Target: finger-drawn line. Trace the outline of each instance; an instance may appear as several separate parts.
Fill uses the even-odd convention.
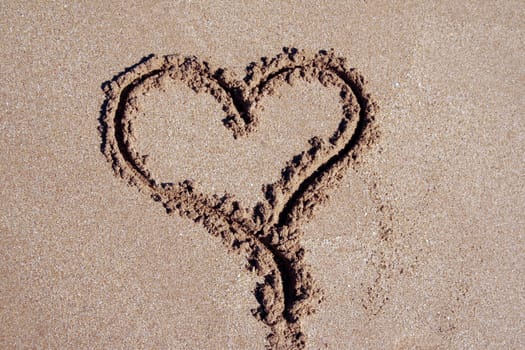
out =
[[[270,327],[269,346],[274,349],[304,349],[306,338],[301,329],[301,317],[313,312],[316,304],[323,299],[322,291],[316,284],[304,259],[304,251],[300,243],[302,232],[300,226],[311,218],[316,207],[327,199],[329,190],[335,187],[349,167],[359,162],[361,156],[377,139],[378,133],[375,124],[377,105],[366,90],[366,81],[355,69],[349,68],[346,59],[335,56],[334,52],[321,50],[316,54],[285,48],[282,53],[271,59],[264,58],[258,63],[249,64],[244,79],[238,79],[224,68],[217,68],[192,56],[169,55],[165,56],[149,56],[102,85],[107,98],[101,108],[100,127],[102,139],[102,150],[117,175],[163,204],[168,213],[176,213],[203,225],[212,235],[220,237],[228,249],[245,253],[248,261],[247,268],[256,271],[264,280],[256,286],[254,293],[259,303],[259,308],[253,311],[254,315]],[[342,118],[337,128],[328,140],[314,137],[309,141],[310,147],[290,160],[282,171],[281,179],[264,187],[265,199],[252,209],[245,208],[229,194],[209,195],[201,191],[196,183],[186,180],[179,182],[161,183],[154,178],[144,163],[143,157],[134,147],[133,121],[141,110],[136,97],[152,89],[162,89],[172,81],[181,81],[195,91],[212,95],[225,112],[224,124],[235,138],[248,136],[257,130],[258,115],[263,97],[272,94],[285,83],[293,85],[296,80],[312,81],[317,79],[322,85],[339,88],[342,108]]]

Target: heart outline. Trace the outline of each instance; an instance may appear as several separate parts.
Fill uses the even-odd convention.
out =
[[[103,142],[101,148],[117,175],[163,204],[168,213],[176,212],[181,216],[203,224],[210,233],[221,238],[230,249],[247,252],[248,268],[254,268],[265,280],[256,287],[255,293],[260,305],[254,314],[272,329],[269,339],[270,346],[277,349],[304,349],[305,337],[300,328],[300,316],[313,312],[312,299],[320,298],[320,289],[316,287],[304,259],[304,251],[299,242],[302,235],[300,225],[312,217],[314,209],[328,197],[326,190],[335,187],[349,166],[357,164],[365,150],[373,144],[378,134],[374,121],[379,108],[366,89],[366,81],[355,69],[349,68],[345,59],[323,50],[313,55],[294,49],[285,49],[283,53],[269,60],[264,58],[258,63],[251,63],[246,70],[246,76],[240,80],[224,69],[213,67],[207,62],[198,60],[195,56],[168,55],[147,57],[103,85],[106,98],[101,110],[100,127]],[[139,108],[133,104],[135,88],[139,87],[149,89],[160,88],[165,79],[182,80],[194,91],[210,93],[222,106],[226,116],[223,120],[225,126],[231,130],[235,138],[247,136],[256,130],[258,123],[257,112],[264,96],[270,95],[284,80],[291,84],[294,79],[302,79],[308,82],[317,79],[325,86],[332,85],[340,87],[343,104],[343,118],[328,142],[315,137],[310,140],[310,148],[298,155],[283,169],[281,179],[264,187],[266,201],[258,203],[251,213],[227,194],[221,197],[201,192],[195,183],[187,180],[177,183],[160,183],[154,179],[142,160],[142,156],[133,148],[133,135],[131,122]]]

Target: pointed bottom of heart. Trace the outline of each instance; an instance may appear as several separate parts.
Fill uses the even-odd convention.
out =
[[[203,225],[209,233],[220,238],[228,250],[244,254],[248,262],[247,269],[256,272],[262,279],[253,292],[260,306],[252,313],[272,329],[268,338],[269,346],[274,349],[287,350],[304,349],[307,339],[301,330],[301,318],[315,311],[315,306],[323,300],[323,293],[311,275],[301,243],[302,233],[301,226],[313,216],[314,210],[328,198],[329,191],[335,188],[348,169],[359,164],[363,156],[378,137],[375,121],[377,106],[366,90],[365,80],[356,70],[348,67],[346,60],[326,51],[310,54],[294,49],[285,49],[283,53],[271,59],[264,58],[258,63],[249,64],[244,79],[237,79],[232,73],[195,58],[176,55],[148,57],[102,85],[107,97],[101,109],[100,126],[102,141],[102,151],[111,164],[116,175],[162,204],[169,214],[177,214]],[[293,85],[296,80],[319,81],[323,86],[340,88],[341,121],[331,137],[325,140],[315,136],[310,140],[308,149],[293,157],[282,171],[282,177],[274,183],[264,186],[265,201],[259,203],[253,208],[245,208],[229,194],[210,195],[201,190],[197,184],[188,180],[164,184],[156,180],[147,167],[144,155],[139,154],[134,145],[133,121],[140,116],[141,107],[136,97],[154,89],[162,89],[173,81],[183,82],[194,91],[212,95],[225,112],[223,123],[231,131],[234,138],[247,137],[258,129],[258,116],[264,96],[271,95],[283,84]]]

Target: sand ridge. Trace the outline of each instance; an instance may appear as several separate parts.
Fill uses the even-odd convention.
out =
[[[272,58],[264,58],[246,67],[246,76],[241,80],[225,69],[214,66],[193,56],[172,55],[147,57],[103,85],[106,96],[101,112],[100,125],[103,152],[116,174],[163,205],[168,213],[176,213],[203,225],[212,235],[220,237],[227,249],[245,254],[248,262],[247,269],[256,271],[263,279],[254,289],[260,307],[253,314],[272,329],[268,338],[270,348],[277,349],[304,349],[306,338],[301,329],[301,318],[315,311],[315,305],[323,300],[323,294],[310,272],[301,243],[302,232],[301,225],[312,217],[315,209],[328,198],[328,192],[335,187],[350,167],[358,165],[367,149],[375,143],[379,134],[376,124],[377,104],[367,91],[365,79],[342,58],[329,51],[322,50],[312,54],[292,48],[284,48],[283,52]],[[310,148],[290,159],[277,182],[263,186],[265,199],[253,208],[245,208],[229,194],[220,196],[203,192],[195,182],[188,180],[177,182],[160,182],[153,178],[145,162],[146,157],[134,148],[135,134],[132,126],[141,109],[136,97],[154,89],[160,89],[175,81],[181,81],[196,92],[211,94],[221,106],[225,114],[223,122],[234,138],[247,137],[258,129],[258,115],[265,96],[271,95],[283,84],[293,85],[296,80],[319,81],[322,85],[339,88],[342,114],[338,127],[328,139],[314,137],[309,140]]]

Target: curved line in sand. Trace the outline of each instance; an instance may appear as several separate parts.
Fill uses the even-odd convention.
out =
[[[298,294],[303,282],[311,285],[310,277],[302,260],[299,225],[311,217],[313,208],[319,201],[314,200],[308,209],[304,209],[309,194],[314,197],[323,195],[325,189],[333,187],[353,161],[372,143],[377,135],[372,125],[375,118],[376,105],[365,91],[364,80],[355,70],[345,68],[343,60],[334,63],[337,59],[333,54],[321,53],[309,58],[299,51],[300,59],[287,55],[279,55],[269,63],[252,66],[244,81],[224,77],[221,69],[213,71],[206,62],[199,62],[195,57],[183,58],[179,56],[152,57],[113,79],[106,91],[107,99],[102,109],[101,118],[103,142],[103,151],[117,174],[142,191],[146,190],[155,199],[162,202],[168,212],[177,211],[181,215],[203,224],[211,234],[219,236],[234,249],[244,247],[251,265],[265,278],[264,283],[258,285],[255,292],[260,304],[258,315],[268,325],[272,327],[270,342],[274,348],[299,349],[304,348],[305,340],[300,328],[300,319],[305,303],[315,295],[315,291]],[[160,184],[155,181],[132,145],[133,135],[130,128],[130,119],[126,116],[130,103],[129,98],[134,89],[141,88],[146,81],[159,79],[179,68],[184,76],[178,80],[185,80],[184,73],[193,74],[200,77],[204,85],[193,87],[214,95],[232,121],[229,125],[235,137],[252,132],[257,124],[257,108],[261,99],[272,91],[272,83],[277,87],[298,70],[303,75],[300,79],[319,79],[324,85],[346,86],[353,95],[342,96],[344,109],[342,123],[328,144],[312,143],[311,149],[302,153],[299,165],[291,162],[286,169],[292,172],[269,186],[273,192],[283,191],[278,201],[268,198],[267,212],[262,224],[258,226],[251,220],[239,214],[239,203],[224,197],[210,196],[199,192],[187,181],[177,184]],[[339,84],[328,81],[322,82],[322,75],[327,73],[334,75]],[[289,231],[288,236],[279,236],[275,244],[275,237],[285,229]],[[285,245],[294,246],[287,251],[282,249]],[[348,129],[349,122],[354,124],[354,129]],[[221,101],[225,94],[230,101]],[[220,88],[222,93],[213,89]]]

